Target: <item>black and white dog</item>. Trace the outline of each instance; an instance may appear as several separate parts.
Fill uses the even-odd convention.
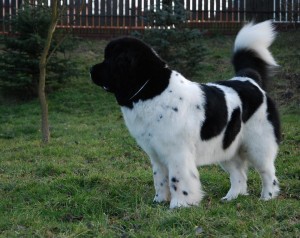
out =
[[[280,124],[278,114],[274,104],[264,90],[266,82],[272,70],[277,64],[268,49],[275,37],[273,25],[269,20],[258,24],[251,23],[244,26],[237,36],[234,44],[233,61],[236,76],[230,80],[204,84],[199,84],[188,80],[179,73],[169,68],[167,64],[159,57],[153,49],[138,39],[127,37],[114,40],[109,43],[106,48],[103,62],[95,65],[91,69],[91,76],[94,83],[114,94],[121,108],[125,122],[131,134],[137,142],[149,156],[153,167],[153,174],[156,193],[154,198],[155,202],[170,201],[170,208],[185,207],[192,205],[198,205],[204,195],[201,186],[197,166],[220,163],[223,169],[230,174],[231,188],[223,199],[228,201],[236,198],[239,194],[247,195],[247,170],[249,164],[253,165],[261,175],[262,181],[261,199],[268,200],[278,196],[279,186],[275,173],[274,161],[277,154],[280,137]]]

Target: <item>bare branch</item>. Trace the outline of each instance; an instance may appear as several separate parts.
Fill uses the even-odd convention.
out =
[[[80,17],[80,15],[86,3],[84,2],[86,1],[82,1],[81,6],[80,4],[79,10],[75,16],[75,18],[70,25],[70,27],[67,32],[59,41],[56,45],[51,51],[48,56],[46,60],[48,62],[57,49],[67,38],[71,33],[73,29],[73,26],[75,22],[77,17]],[[62,17],[63,9],[62,9],[59,14],[57,12],[57,20]],[[51,5],[52,3],[54,1],[51,1]]]

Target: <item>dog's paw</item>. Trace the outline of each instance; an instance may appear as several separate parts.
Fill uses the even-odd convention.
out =
[[[274,179],[272,184],[268,184],[268,186],[264,186],[262,190],[261,197],[260,199],[266,201],[277,197],[280,191],[280,189],[279,184],[277,179]]]
[[[246,196],[250,195],[246,192],[244,193],[230,194],[228,194],[220,200],[222,201],[220,202],[228,202],[233,200],[237,198],[239,196],[237,195],[242,195]]]
[[[188,201],[184,200],[172,199],[170,203],[170,209],[178,208],[187,207],[194,206],[198,206],[200,201]]]
[[[153,200],[154,203],[162,203],[169,202],[170,200],[170,196],[166,195],[162,196],[163,195],[156,194]]]
[[[247,186],[242,186],[244,187],[236,188],[231,188],[226,195],[226,196],[221,199],[222,202],[227,202],[235,199],[240,195],[247,195],[245,196],[249,195],[247,191]]]
[[[262,200],[267,201],[277,197],[279,193],[280,189],[279,190],[279,186],[276,186],[276,187],[268,192],[269,191],[263,191],[260,198]]]
[[[239,196],[237,195],[235,196],[226,196],[222,198],[221,197],[221,202],[226,203],[224,202],[229,202],[237,198]]]

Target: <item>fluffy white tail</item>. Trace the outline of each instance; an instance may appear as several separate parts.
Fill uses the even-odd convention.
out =
[[[254,72],[259,75],[259,79],[255,79],[258,81],[264,86],[274,67],[279,66],[276,62],[268,48],[272,43],[276,37],[276,33],[273,26],[272,22],[270,20],[255,24],[252,22],[244,26],[239,32],[236,38],[234,45],[234,52],[232,61],[235,68],[236,74],[241,76],[245,73],[245,76],[250,76],[244,71],[251,70],[250,75],[254,76]]]
[[[271,19],[254,25],[252,22],[244,26],[239,32],[236,38],[234,46],[234,51],[242,49],[250,49],[256,52],[264,61],[270,65],[278,66],[277,64],[268,48],[272,43],[276,37],[276,33],[272,24]]]

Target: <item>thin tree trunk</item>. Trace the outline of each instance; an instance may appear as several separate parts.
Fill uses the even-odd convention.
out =
[[[48,105],[46,97],[45,89],[46,79],[46,68],[48,59],[47,56],[48,56],[51,43],[54,31],[55,31],[58,19],[58,0],[52,0],[51,3],[52,12],[51,23],[48,30],[47,39],[46,39],[44,48],[40,59],[39,66],[40,75],[39,76],[39,99],[41,108],[42,118],[41,130],[42,134],[42,142],[46,144],[49,142],[50,138],[49,122],[48,117]]]

